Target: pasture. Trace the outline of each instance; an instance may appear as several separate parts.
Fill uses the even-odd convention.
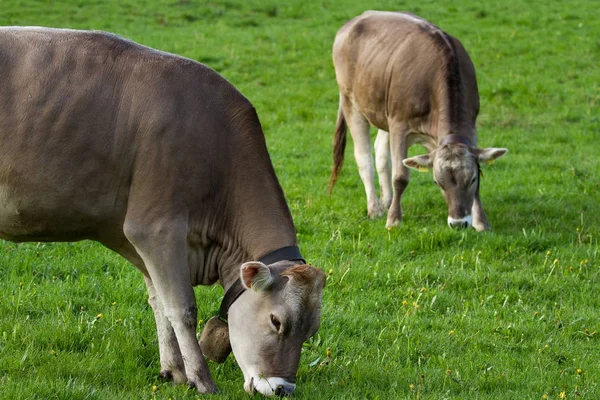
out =
[[[3,0],[0,9],[0,25],[31,25],[107,30],[146,45],[201,61],[222,74],[253,102],[263,125],[271,158],[295,220],[300,247],[306,259],[327,273],[321,330],[304,345],[295,399],[600,399],[600,16],[597,2],[584,0],[430,1],[327,1],[73,0],[52,2]],[[332,196],[327,195],[338,94],[331,59],[331,47],[336,31],[344,22],[367,9],[410,11],[427,19],[461,40],[476,66],[481,102],[478,130],[480,146],[508,147],[509,153],[494,164],[483,166],[482,201],[492,228],[492,232],[452,231],[446,225],[447,207],[429,173],[413,173],[403,200],[404,219],[400,227],[387,232],[384,219],[368,220],[364,193],[348,141],[345,164]],[[159,360],[154,320],[141,274],[119,256],[93,242],[16,244],[0,241],[0,399],[197,399],[196,392],[158,380]],[[223,365],[208,363],[222,399],[245,398],[242,374],[231,356]],[[197,287],[200,328],[219,306],[221,287]],[[424,148],[413,147],[410,155],[424,153]]]

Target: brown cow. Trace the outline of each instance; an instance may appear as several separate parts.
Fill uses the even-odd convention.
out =
[[[368,11],[346,23],[338,32],[333,47],[333,61],[340,93],[340,103],[334,143],[334,163],[330,185],[332,190],[343,163],[347,123],[353,138],[355,159],[367,194],[368,215],[372,218],[379,216],[389,207],[386,227],[399,226],[402,217],[401,197],[409,181],[409,167],[417,169],[433,168],[433,179],[441,189],[448,206],[448,224],[452,227],[473,226],[479,231],[490,228],[479,199],[480,162],[493,160],[508,152],[503,148],[477,149],[476,117],[479,111],[479,98],[474,67],[466,51],[459,40],[447,34],[434,25],[411,14],[391,12]],[[375,143],[376,162],[381,192],[381,200],[377,199],[369,130],[371,124],[379,129]],[[408,147],[417,142],[428,148],[429,154],[407,158]],[[390,168],[393,188],[390,187]]]
[[[245,377],[244,389],[270,395],[284,395],[293,392],[302,345],[319,327],[324,273],[304,263],[298,251],[294,223],[269,158],[261,126],[252,104],[216,72],[195,61],[154,50],[106,33],[54,29],[0,27],[0,237],[13,241],[72,241],[91,238],[122,255],[143,273],[157,325],[162,377],[188,383],[204,393],[217,391],[196,338],[197,309],[193,286],[220,282],[227,292],[222,314],[227,317],[231,346]]]

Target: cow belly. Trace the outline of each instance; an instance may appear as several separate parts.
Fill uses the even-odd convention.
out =
[[[0,238],[16,242],[31,241],[71,241],[92,238],[103,226],[107,226],[110,221],[114,221],[114,215],[96,203],[90,202],[89,207],[83,207],[72,199],[43,191],[32,193],[17,192],[14,187],[5,184],[0,186]]]
[[[379,129],[389,132],[389,126],[387,118],[384,111],[383,113],[381,110],[372,110],[366,107],[361,107],[357,104],[355,104],[355,109],[359,110],[368,121],[372,125]]]

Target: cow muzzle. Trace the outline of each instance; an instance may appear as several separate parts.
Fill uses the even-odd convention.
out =
[[[469,215],[462,218],[458,219],[448,216],[448,226],[454,229],[464,229],[469,227],[472,226],[472,217],[473,216]]]
[[[279,377],[253,377],[244,384],[245,391],[251,394],[258,392],[266,396],[277,396],[281,397],[290,395],[296,390],[296,384],[291,383],[284,379]]]

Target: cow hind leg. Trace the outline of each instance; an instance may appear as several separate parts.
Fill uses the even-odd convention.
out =
[[[129,220],[125,222],[125,234],[143,260],[151,283],[148,287],[150,296],[157,295],[151,301],[155,303],[154,309],[157,322],[159,338],[163,336],[165,352],[161,354],[167,364],[161,366],[172,373],[176,371],[177,376],[171,376],[176,380],[182,380],[178,354],[165,354],[168,350],[175,351],[176,347],[173,343],[173,332],[182,357],[187,383],[202,393],[215,393],[217,389],[212,379],[206,362],[202,354],[196,337],[197,309],[187,261],[186,245],[187,225],[183,220],[171,219],[147,223]],[[166,323],[170,323],[171,329]]]
[[[382,205],[386,210],[390,207],[392,200],[393,193],[391,185],[391,163],[389,139],[389,132],[382,130],[378,130],[377,136],[375,142],[375,161],[379,179],[381,200]]]
[[[368,216],[373,219],[383,215],[384,210],[377,196],[375,184],[375,180],[374,163],[371,148],[371,142],[369,129],[370,125],[366,118],[353,108],[349,101],[344,101],[343,106],[344,112],[348,126],[354,142],[354,155],[358,170],[366,192]]]

